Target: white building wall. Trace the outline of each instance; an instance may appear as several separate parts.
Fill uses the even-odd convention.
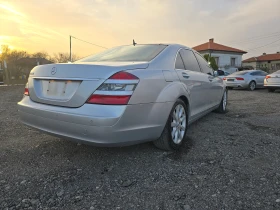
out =
[[[219,58],[218,65],[219,69],[226,71],[230,73],[232,73],[236,71],[239,66],[240,68],[242,61],[242,55],[238,54],[234,54],[226,53],[228,54],[218,53],[213,53],[215,52],[211,53],[211,57],[217,57]],[[236,58],[235,62],[235,66],[230,66],[231,64],[231,58]],[[207,52],[203,53],[201,53],[202,55],[206,54],[210,54]],[[229,66],[230,67],[225,67],[225,66]]]

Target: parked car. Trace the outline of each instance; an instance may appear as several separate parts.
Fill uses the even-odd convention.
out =
[[[246,71],[242,71],[236,72],[224,78],[225,83],[228,89],[239,88],[248,89],[252,91],[256,89],[257,88],[263,88],[264,86],[264,80],[265,76],[269,73],[267,73],[261,70],[244,70]]]
[[[271,74],[267,75],[266,76],[264,80],[264,86],[269,89],[267,90],[270,92],[274,92],[276,89],[280,89],[280,70],[277,71]]]
[[[230,75],[230,73],[226,71],[221,70],[217,70],[217,74],[219,78],[223,79],[225,77]]]
[[[206,61],[198,52],[181,45],[149,44],[151,45],[136,45],[122,46],[107,50],[96,55],[90,56],[73,63],[41,65],[34,68],[31,72],[25,90],[23,99],[18,103],[19,114],[23,123],[40,130],[61,137],[80,142],[109,146],[134,144],[147,141],[153,141],[156,146],[165,150],[172,150],[180,148],[185,138],[188,125],[213,110],[224,113],[227,105],[227,90],[220,78],[214,77],[213,71]]]

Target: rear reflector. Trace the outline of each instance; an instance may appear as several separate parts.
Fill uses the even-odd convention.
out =
[[[244,80],[244,78],[238,77],[236,77],[236,80]]]
[[[27,88],[25,88],[24,93],[24,95],[29,96],[29,89]]]
[[[111,105],[127,105],[128,102],[131,96],[132,95],[118,95],[120,96],[112,95],[104,95],[95,94],[91,95],[87,102],[87,103],[94,104]]]

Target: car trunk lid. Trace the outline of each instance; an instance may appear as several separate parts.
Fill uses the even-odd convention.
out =
[[[57,64],[44,65],[35,67],[30,73],[28,84],[29,92],[31,100],[41,103],[59,106],[72,107],[78,107],[82,106],[93,92],[108,78],[112,75],[120,71],[138,69],[143,69],[148,67],[148,63],[144,62],[133,63],[131,62],[123,62],[117,63],[107,62],[105,63],[79,63]]]

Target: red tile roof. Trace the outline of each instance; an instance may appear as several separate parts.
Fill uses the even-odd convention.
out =
[[[264,54],[260,56],[256,57],[252,57],[242,61],[243,62],[254,62],[259,61],[257,62],[266,61],[274,61],[279,60],[280,62],[280,53],[276,53],[274,54]]]
[[[202,51],[210,50],[221,51],[233,52],[242,53],[244,54],[248,52],[234,48],[219,44],[214,42],[214,39],[209,39],[209,42],[193,47],[193,49],[199,52]]]

